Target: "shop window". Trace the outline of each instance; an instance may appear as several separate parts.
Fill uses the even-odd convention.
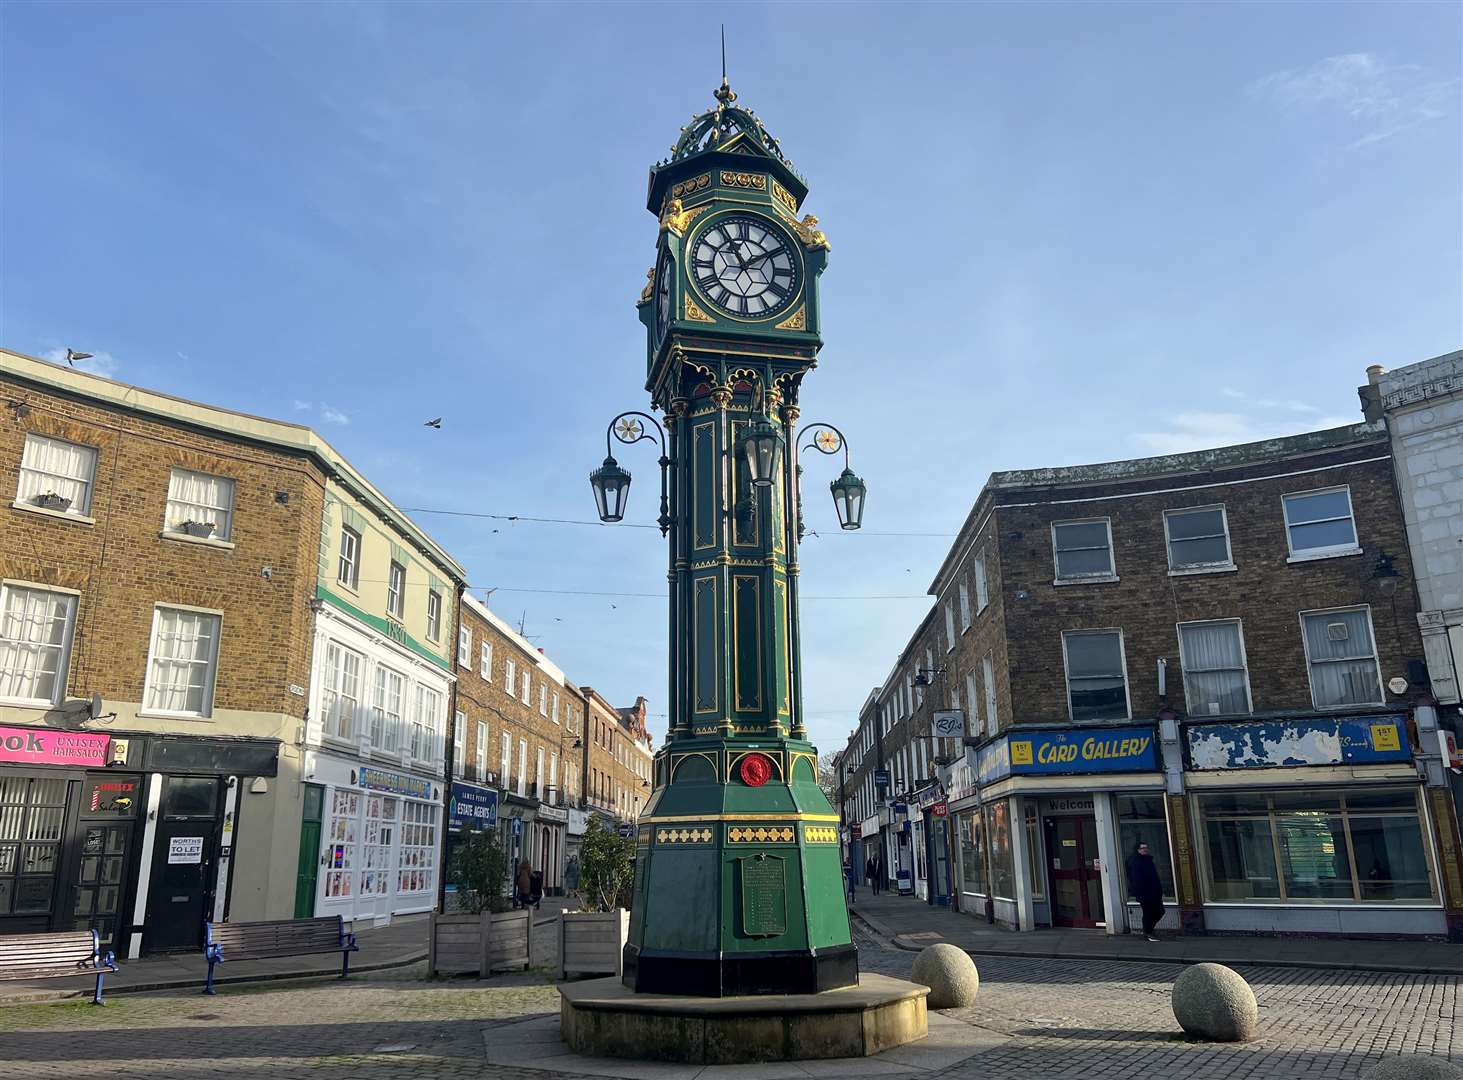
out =
[[[400,844],[398,858],[398,892],[407,893],[428,892],[434,888],[436,837],[436,807],[429,803],[403,799]]]
[[[1114,801],[1118,821],[1120,855],[1125,867],[1121,876],[1124,897],[1127,898],[1126,860],[1136,852],[1139,844],[1147,844],[1155,863],[1165,899],[1173,903],[1176,897],[1167,823],[1163,795],[1146,795],[1142,796],[1116,796]]]
[[[1066,667],[1071,718],[1075,722],[1126,719],[1130,717],[1122,636],[1120,630],[1066,631],[1062,636]]]
[[[187,817],[214,817],[217,809],[218,781],[213,777],[198,777],[170,776],[166,780],[162,804],[164,818]]]
[[[355,895],[360,793],[342,789],[334,789],[327,847],[327,870],[325,876],[325,898],[347,898]]]
[[[1199,798],[1212,900],[1274,900],[1290,902],[1384,902],[1436,900],[1436,890],[1415,789],[1401,788],[1380,791],[1354,790],[1206,795]]]
[[[1002,799],[987,805],[986,812],[990,851],[992,890],[994,896],[1004,899],[1015,899],[1014,871],[1012,857],[1008,800]]]
[[[1178,628],[1185,696],[1190,715],[1248,714],[1251,710],[1246,662],[1241,626],[1238,620],[1180,623]]]
[[[1047,877],[1042,850],[1042,838],[1035,804],[1031,799],[1027,799],[1024,808],[1025,835],[1027,854],[1029,886],[1033,899],[1041,900],[1045,898],[1045,886]]]
[[[0,915],[50,913],[53,902],[65,814],[67,783],[64,779],[46,779],[0,774]]]
[[[361,895],[386,895],[390,890],[393,867],[391,862],[397,812],[397,800],[391,797],[373,794],[366,797],[366,818],[362,850]]]
[[[35,705],[53,705],[59,702],[65,684],[68,656],[73,635],[76,596],[42,589],[5,584],[0,590],[0,700]]]
[[[1380,673],[1371,627],[1370,608],[1362,607],[1302,613],[1301,617],[1313,702],[1317,708],[1325,708],[1384,703]]]

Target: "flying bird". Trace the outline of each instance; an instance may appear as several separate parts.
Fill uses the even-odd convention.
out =
[[[66,354],[66,359],[69,366],[74,366],[75,361],[93,358],[93,354],[85,352],[75,351],[67,347]]]
[[[438,417],[425,422],[424,426],[432,427],[432,428],[440,430],[442,425],[442,418]]]

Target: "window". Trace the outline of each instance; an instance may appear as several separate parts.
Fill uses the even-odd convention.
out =
[[[347,526],[342,526],[338,571],[338,581],[353,590],[358,587],[361,546],[361,537],[359,533]]]
[[[498,781],[500,787],[506,788],[509,783],[512,746],[512,736],[507,733],[502,733],[501,738],[500,773]]]
[[[472,631],[466,627],[460,627],[459,631],[458,652],[458,666],[465,668],[472,668]]]
[[[1251,711],[1246,662],[1241,625],[1237,619],[1221,621],[1182,623],[1178,628],[1185,697],[1190,715],[1244,714]]]
[[[544,783],[545,749],[541,746],[536,749],[534,788],[534,795],[542,800],[545,796]]]
[[[373,746],[387,752],[395,752],[398,748],[403,718],[402,714],[404,685],[404,677],[397,672],[378,664],[375,668],[370,739]]]
[[[403,799],[400,845],[398,857],[398,891],[403,893],[414,892],[429,892],[433,888],[436,851],[437,807],[429,803]]]
[[[1427,840],[1423,832],[1416,788],[1372,788],[1364,789],[1279,791],[1274,793],[1231,792],[1199,796],[1201,835],[1211,896],[1218,901],[1337,902],[1429,902],[1437,899]]]
[[[987,733],[993,735],[998,731],[998,710],[993,657],[989,655],[982,659],[982,676],[985,694],[986,724]]]
[[[516,665],[514,660],[510,658],[505,661],[506,676],[505,683],[506,692],[511,696],[514,692],[516,681]]]
[[[29,434],[25,437],[16,501],[27,506],[39,506],[72,516],[85,517],[90,514],[97,451],[92,448],[35,434]]]
[[[977,615],[988,606],[988,589],[985,560],[983,554],[978,554],[975,559],[974,570],[976,587]]]
[[[321,709],[324,732],[327,736],[348,740],[356,737],[356,720],[361,688],[361,676],[364,660],[362,655],[331,641],[326,645],[321,700]]]
[[[962,631],[969,629],[972,617],[970,603],[969,590],[966,582],[962,580],[958,585],[961,623]]]
[[[1033,799],[1027,798],[1024,802],[1024,817],[1027,863],[1027,874],[1033,898],[1045,899],[1046,863],[1042,855],[1042,846],[1041,831],[1038,825],[1036,807]]]
[[[409,746],[411,756],[416,759],[440,761],[442,754],[440,735],[442,728],[441,693],[421,683],[416,686],[416,699]]]
[[[946,643],[947,651],[953,651],[955,643],[955,631],[954,612],[951,603],[947,600],[943,605],[946,636]],[[964,586],[961,586],[963,592]]]
[[[967,722],[967,733],[973,735],[980,735],[984,729],[978,703],[977,678],[973,671],[965,675],[966,698],[970,712]]]
[[[187,716],[208,716],[211,712],[221,615],[158,605],[154,613],[152,641],[144,698],[144,709],[150,712]]]
[[[529,705],[531,702],[531,674],[527,671],[523,671],[520,675],[520,699],[524,705]]]
[[[466,732],[467,722],[465,714],[460,711],[456,711],[454,716],[453,745],[454,749],[452,775],[459,778],[464,775],[466,763]]]
[[[1009,799],[1000,799],[986,805],[985,810],[987,830],[990,848],[992,893],[995,897],[1013,900],[1015,896],[1009,813]]]
[[[1146,843],[1154,860],[1163,891],[1163,897],[1170,903],[1174,903],[1176,895],[1169,846],[1169,834],[1162,795],[1114,796],[1114,801],[1119,830],[1119,854],[1125,866],[1127,858],[1136,853],[1139,843]],[[1127,898],[1126,873],[1119,876]]]
[[[1058,523],[1053,523],[1052,530],[1057,583],[1098,579],[1115,579],[1112,551],[1110,521],[1103,519]]]
[[[392,560],[389,567],[389,574],[387,586],[387,614],[400,621],[404,616],[404,597],[406,578],[406,568],[401,564]]]
[[[551,718],[554,724],[560,724],[560,695],[556,690],[552,695]]]
[[[474,779],[481,781],[485,780],[486,774],[486,761],[488,737],[488,726],[486,722],[479,720],[476,724],[476,739],[474,749]]]
[[[1130,716],[1127,693],[1122,637],[1118,630],[1064,632],[1063,637],[1071,717],[1074,722],[1126,719]]]
[[[436,590],[429,590],[427,598],[426,629],[428,641],[440,641],[442,632],[441,620],[442,606],[441,593]]]
[[[362,868],[361,895],[385,895],[390,892],[392,847],[396,830],[397,802],[395,798],[372,794],[366,796],[366,812],[364,842],[362,846]]]
[[[43,918],[51,912],[61,860],[68,789],[67,780],[0,774],[0,914],[35,913]],[[108,858],[103,882],[121,883],[122,849],[110,839],[105,849]],[[116,911],[120,884],[103,885]],[[121,839],[121,829],[111,834]]]
[[[0,670],[0,699],[11,702],[44,706],[58,704],[64,691],[76,606],[76,596],[37,588],[6,584],[0,590]]]
[[[1359,552],[1348,486],[1286,495],[1282,499],[1292,561]]]
[[[548,701],[548,691],[547,684],[541,682],[539,688],[539,701],[538,706],[540,714],[546,717],[549,715]]]
[[[356,792],[337,787],[333,793],[329,831],[326,853],[325,898],[349,897],[355,895],[355,874],[357,863],[358,820],[360,795]]]
[[[189,534],[191,525],[198,531],[194,534],[224,541],[230,540],[233,506],[234,480],[179,468],[174,468],[171,473],[165,515],[164,530],[170,533]]]
[[[558,783],[558,753],[551,753],[550,758],[548,783],[552,804],[557,805],[562,801],[559,796]]]
[[[1301,615],[1313,703],[1318,708],[1384,703],[1384,699],[1371,625],[1370,608],[1362,607],[1306,613]]]
[[[1164,520],[1170,571],[1175,573],[1234,568],[1227,527],[1227,515],[1224,506],[1164,511]]]
[[[483,680],[492,683],[492,645],[484,641],[480,646],[480,675]]]
[[[518,796],[524,796],[526,792],[527,752],[527,741],[520,737],[518,747],[518,765],[515,789]]]

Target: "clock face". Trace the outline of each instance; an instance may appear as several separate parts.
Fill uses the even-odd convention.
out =
[[[697,286],[710,303],[727,314],[742,318],[762,319],[774,315],[786,308],[798,294],[800,266],[789,237],[765,219],[744,214],[719,218],[701,233],[695,242],[692,270]]]
[[[671,261],[669,255],[662,255],[657,273],[655,289],[656,309],[656,335],[657,341],[664,336],[669,323],[671,308]]]

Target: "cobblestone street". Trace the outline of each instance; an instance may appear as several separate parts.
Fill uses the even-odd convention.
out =
[[[75,1002],[0,1008],[0,1078],[72,1077],[106,1062],[109,1076],[178,1080],[212,1077],[330,1080],[405,1076],[414,1079],[604,1075],[596,1062],[593,1073],[485,1063],[485,1048],[522,1036],[525,1021],[544,1029],[558,1010],[558,995],[545,972],[489,981],[426,982],[419,967],[336,982],[292,982],[228,988],[212,999],[193,991],[143,995],[115,995],[103,1009]],[[1181,1038],[1169,1008],[1168,988],[1181,969],[1177,965],[989,957],[981,959],[982,986],[977,1007],[946,1014],[968,1025],[971,1056],[935,1074],[890,1063],[887,1073],[992,1080],[1048,1080],[1052,1078],[1225,1078],[1356,1078],[1385,1054],[1420,1052],[1463,1057],[1463,1035],[1454,1030],[1459,1008],[1458,978],[1253,967],[1243,969],[1261,1004],[1261,1036],[1252,1044],[1233,1046],[1194,1044]],[[864,969],[908,978],[914,956],[863,934],[859,940]],[[827,1074],[815,1064],[770,1066],[765,1075],[787,1077]],[[700,1077],[764,1075],[752,1066],[702,1070]],[[555,1040],[544,1039],[543,1058],[564,1053]],[[537,929],[538,940],[552,938],[552,924]],[[660,1075],[652,1065],[640,1075]]]

